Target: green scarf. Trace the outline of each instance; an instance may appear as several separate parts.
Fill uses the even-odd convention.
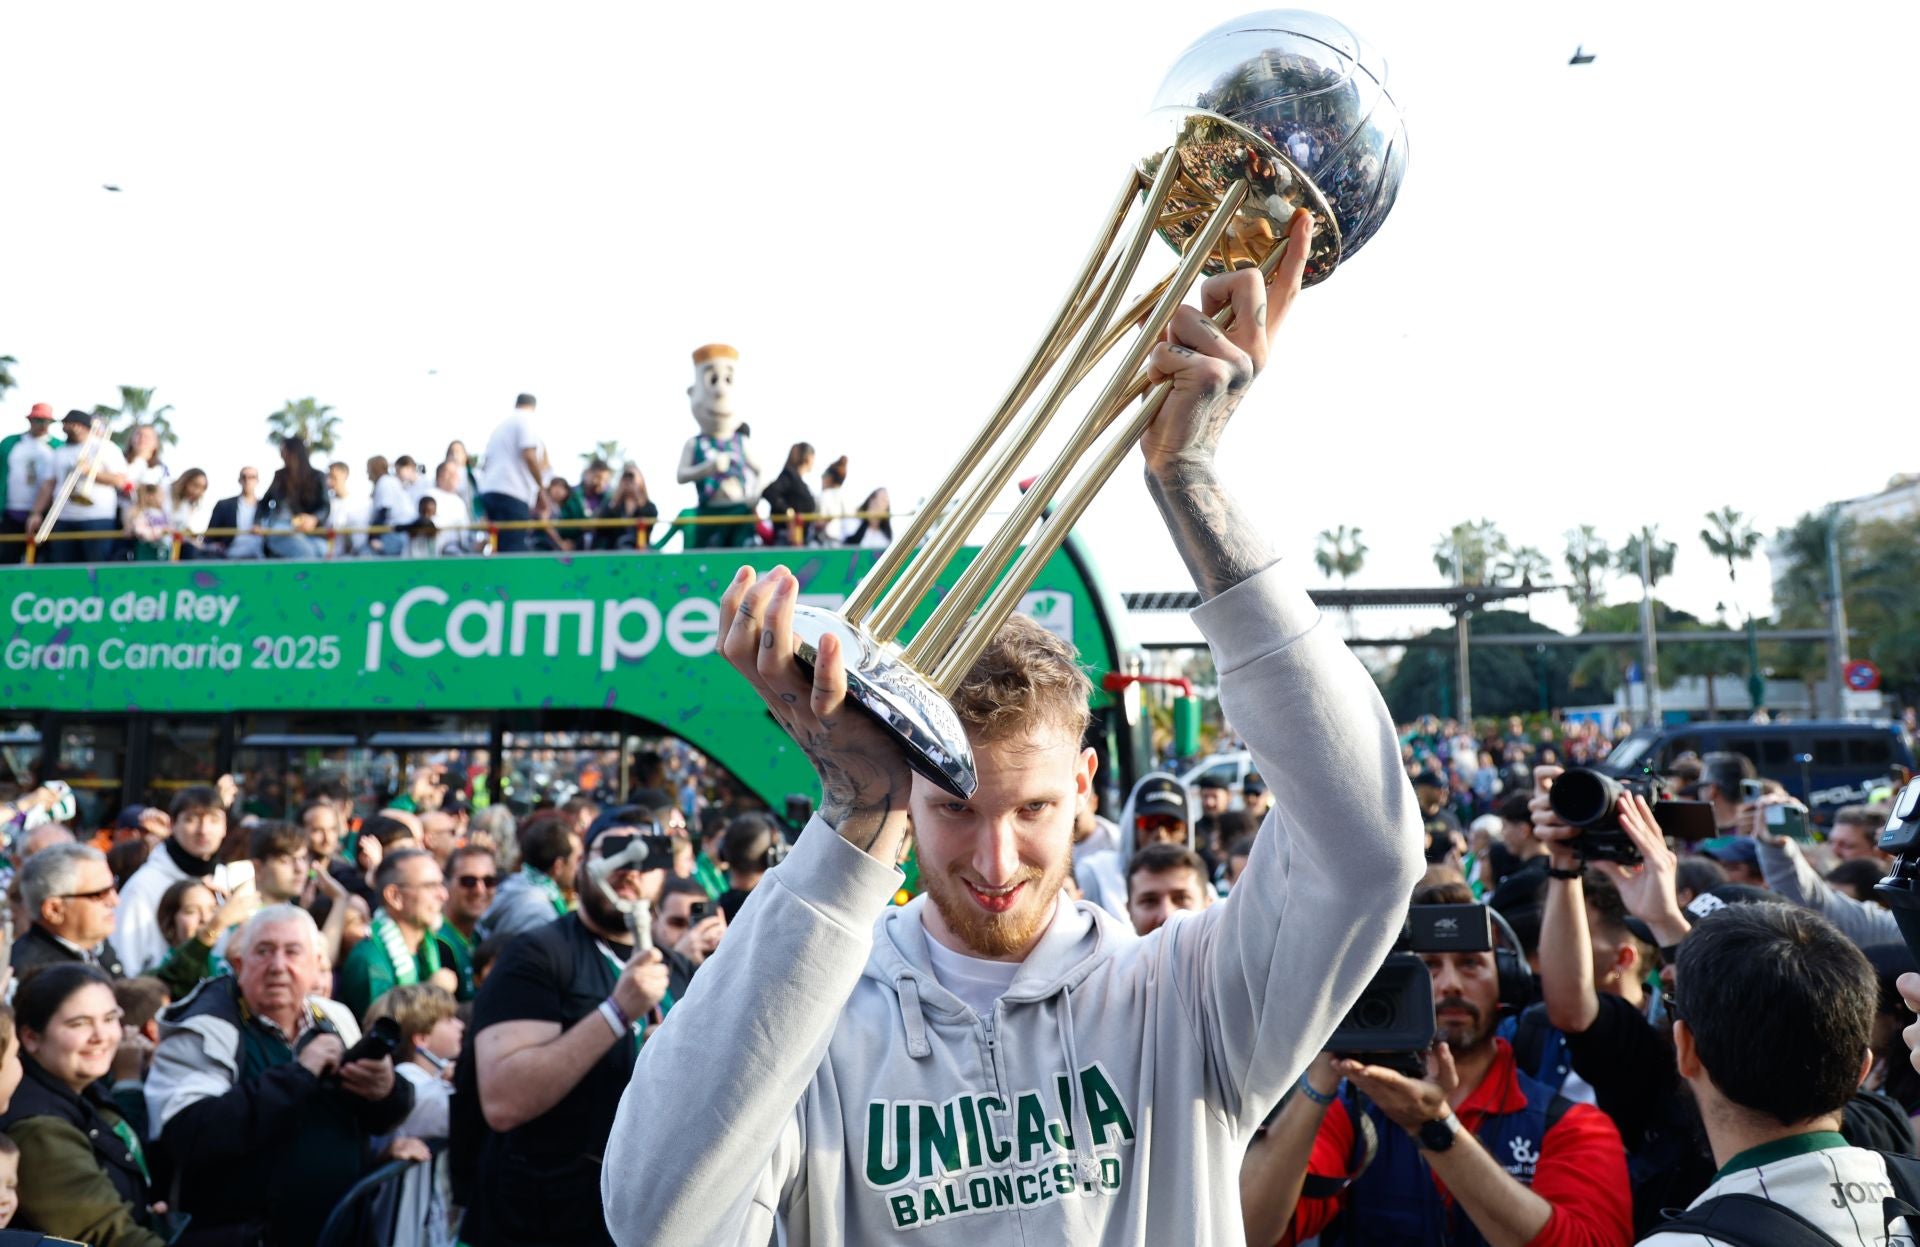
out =
[[[542,893],[552,905],[557,916],[565,916],[571,909],[564,894],[557,883],[549,876],[530,866],[524,866],[521,873],[531,886]]]
[[[696,856],[693,878],[707,893],[709,900],[717,900],[728,888],[727,879],[715,862],[703,851]]]
[[[441,969],[437,942],[430,933],[422,939],[418,960],[407,948],[404,937],[390,916],[383,910],[374,913],[371,923],[371,934],[386,957],[393,972],[395,984],[399,986],[414,985]]]

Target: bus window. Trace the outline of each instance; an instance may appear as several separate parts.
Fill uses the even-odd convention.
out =
[[[170,805],[174,794],[185,788],[198,785],[211,786],[218,777],[216,772],[220,727],[218,720],[202,716],[188,718],[159,717],[149,720],[147,801],[163,807]]]
[[[1777,736],[1762,738],[1761,745],[1762,753],[1760,768],[1763,774],[1775,774],[1794,764],[1794,752],[1788,739]]]
[[[1719,750],[1741,754],[1752,760],[1758,769],[1762,761],[1760,741],[1754,737],[1726,737],[1719,745]]]
[[[1891,744],[1889,738],[1883,734],[1850,738],[1846,742],[1848,764],[1866,766],[1884,770],[1892,765],[1893,759]]]
[[[1846,743],[1844,739],[1832,737],[1819,737],[1813,741],[1813,766],[1818,767],[1841,767],[1846,765]]]
[[[122,789],[126,763],[126,720],[68,722],[60,731],[53,777],[62,779],[73,788],[77,801],[79,829],[90,830],[111,824],[124,804]]]

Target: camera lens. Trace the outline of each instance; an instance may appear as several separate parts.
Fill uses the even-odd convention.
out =
[[[1392,1002],[1383,995],[1367,995],[1356,1004],[1350,1023],[1369,1030],[1382,1030],[1392,1027],[1395,1013]]]
[[[1597,772],[1582,767],[1567,771],[1555,779],[1549,793],[1549,802],[1554,813],[1564,822],[1575,827],[1588,827],[1604,821],[1619,799],[1621,788],[1612,779]]]

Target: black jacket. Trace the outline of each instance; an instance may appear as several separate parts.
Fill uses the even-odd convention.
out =
[[[289,520],[296,515],[310,515],[324,525],[330,513],[330,500],[324,477],[316,472],[309,473],[304,489],[295,489],[288,478],[287,469],[283,467],[276,472],[262,500],[262,516],[270,514],[278,517],[283,511]]]
[[[10,963],[16,979],[23,979],[28,972],[41,966],[66,962],[79,962],[85,960],[36,922],[11,946]],[[103,941],[98,950],[96,964],[111,977],[117,979],[127,977],[119,957],[108,941]]]
[[[360,1099],[317,1077],[296,1061],[294,1048],[270,1025],[245,1011],[234,978],[225,975],[209,980],[161,1015],[162,1037],[148,1081],[149,1102],[164,1118],[159,1134],[178,1170],[178,1206],[193,1216],[195,1232],[229,1226],[258,1226],[268,1247],[302,1247],[313,1242],[329,1210],[371,1166],[371,1137],[397,1128],[413,1106],[412,1084],[396,1076],[392,1091],[377,1103]],[[330,1022],[316,1011],[309,1034],[335,1032]],[[223,1094],[206,1094],[210,1083],[228,1087]]]
[[[805,516],[817,512],[817,502],[813,493],[799,472],[788,466],[763,491],[762,498],[770,505],[772,522],[778,526],[784,523],[785,512],[791,510],[798,515]]]
[[[158,1247],[166,1240],[151,1227],[146,1211],[151,1199],[142,1159],[115,1128],[123,1120],[102,1081],[92,1084],[77,1095],[29,1057],[22,1056],[23,1079],[1,1124],[22,1148],[22,1172],[30,1178],[21,1185],[19,1226],[108,1247]]]

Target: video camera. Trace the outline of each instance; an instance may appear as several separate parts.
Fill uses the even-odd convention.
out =
[[[1489,951],[1494,948],[1491,910],[1477,903],[1411,906],[1400,937],[1382,965],[1329,1040],[1325,1049],[1363,1062],[1393,1068],[1412,1077],[1425,1078],[1424,1051],[1432,1045],[1436,1032],[1432,979],[1420,954]]]
[[[1549,793],[1550,806],[1558,818],[1582,833],[1565,843],[1583,861],[1608,861],[1628,865],[1640,864],[1642,856],[1621,827],[1618,812],[1619,800],[1630,792],[1648,802],[1663,835],[1685,841],[1708,840],[1718,832],[1711,803],[1674,797],[1664,779],[1648,774],[1617,778],[1589,768],[1569,768],[1553,780]]]
[[[1880,837],[1879,850],[1895,858],[1888,874],[1875,886],[1875,896],[1891,909],[1910,953],[1920,962],[1920,778],[1907,783],[1895,800],[1893,809]]]

